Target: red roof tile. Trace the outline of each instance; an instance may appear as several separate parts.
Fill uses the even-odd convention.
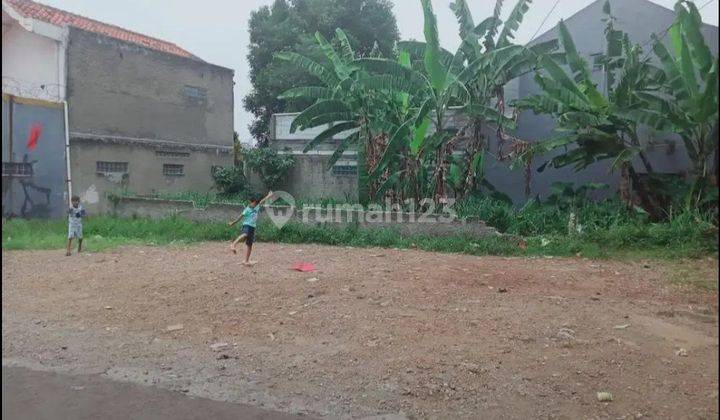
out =
[[[55,25],[60,26],[68,25],[99,34],[152,49],[184,57],[197,58],[187,51],[172,43],[164,41],[108,24],[45,5],[29,0],[6,0],[6,2],[22,16],[39,20]]]

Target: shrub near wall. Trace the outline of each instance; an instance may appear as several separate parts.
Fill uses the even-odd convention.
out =
[[[243,152],[243,160],[249,169],[256,173],[266,188],[271,190],[276,189],[283,183],[289,173],[295,162],[293,156],[289,154],[278,154],[277,151],[268,147],[261,148],[246,148]]]

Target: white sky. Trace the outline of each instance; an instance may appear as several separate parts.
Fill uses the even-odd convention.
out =
[[[273,0],[206,0],[202,2],[195,0],[126,0],[120,1],[98,0],[39,0],[43,3],[148,35],[175,43],[206,61],[233,69],[235,73],[235,129],[246,143],[250,138],[247,126],[253,118],[243,109],[242,99],[250,90],[246,57],[249,40],[248,21],[251,12],[263,5],[270,5]],[[422,39],[422,14],[418,0],[393,0],[401,38]],[[451,0],[432,0],[438,19],[442,45],[453,52],[459,44],[456,21],[449,7]],[[517,42],[527,42],[537,30],[557,0],[534,0],[517,35]],[[538,33],[551,29],[561,18],[567,18],[592,2],[592,0],[558,0],[558,4]],[[699,7],[710,1],[701,11],[704,22],[718,26],[718,0],[695,0]],[[491,0],[468,0],[476,21],[490,15],[495,2]],[[676,0],[651,0],[671,9]],[[508,13],[515,4],[514,0],[506,0],[504,13]]]

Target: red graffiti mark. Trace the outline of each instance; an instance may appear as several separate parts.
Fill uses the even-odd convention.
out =
[[[27,145],[28,150],[33,151],[36,149],[38,141],[42,130],[42,126],[38,123],[36,123],[31,126],[29,135]]]

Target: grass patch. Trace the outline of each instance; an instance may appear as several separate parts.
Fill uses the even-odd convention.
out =
[[[84,248],[89,251],[97,251],[122,245],[158,245],[181,244],[204,241],[229,240],[234,232],[223,223],[196,223],[178,218],[170,218],[158,221],[140,218],[122,219],[106,216],[88,218],[84,224]],[[3,223],[2,232],[2,246],[3,250],[24,249],[58,249],[66,246],[67,236],[67,223],[63,220],[34,220],[12,219]]]
[[[475,255],[528,256],[579,256],[591,258],[643,258],[664,259],[695,258],[718,255],[716,234],[689,214],[661,224],[640,224],[636,225],[618,224],[576,235],[552,233],[523,236],[511,235],[476,237],[467,234],[445,237],[422,235],[405,236],[392,229],[368,230],[352,226],[345,227],[311,226],[291,222],[280,230],[265,219],[261,220],[257,235],[260,241],[291,243],[313,243],[339,246],[413,248],[429,251],[462,253]],[[97,251],[122,245],[161,245],[184,244],[203,241],[227,241],[237,235],[238,229],[228,227],[225,223],[195,222],[176,217],[156,221],[142,218],[121,219],[108,216],[90,217],[85,224],[85,248],[90,251]],[[65,247],[67,227],[65,220],[31,220],[14,219],[3,222],[2,245],[3,250],[26,249],[59,249]]]

